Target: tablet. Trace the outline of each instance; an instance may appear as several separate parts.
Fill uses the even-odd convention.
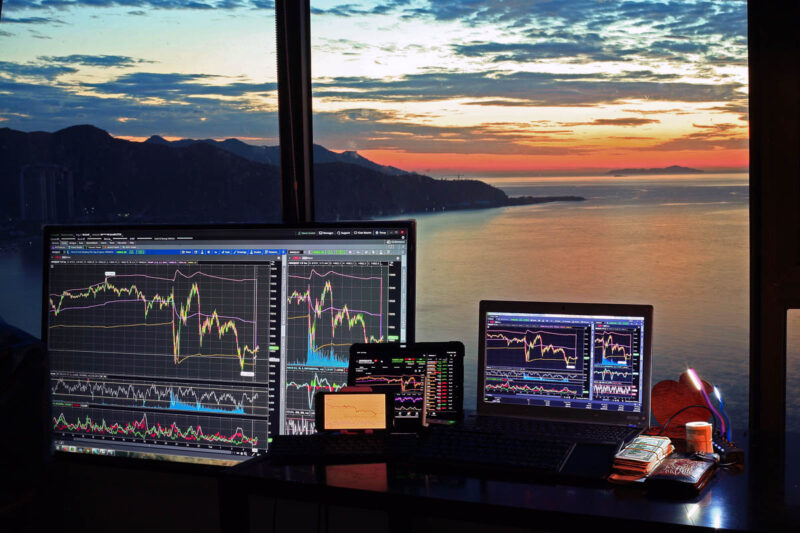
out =
[[[463,372],[464,344],[455,342],[353,344],[351,348],[348,375],[348,386],[367,386],[376,392],[385,392],[391,395],[395,428],[400,430],[413,428],[431,423],[454,423],[463,419]]]

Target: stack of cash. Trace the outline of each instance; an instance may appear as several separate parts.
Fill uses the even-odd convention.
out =
[[[646,478],[666,457],[674,451],[674,447],[668,437],[654,436],[638,436],[620,451],[616,454],[613,464],[613,472],[608,479],[612,481],[625,482],[635,481]]]

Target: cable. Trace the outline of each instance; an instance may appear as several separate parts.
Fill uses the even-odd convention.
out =
[[[672,420],[679,414],[689,409],[694,408],[701,408],[706,410],[711,414],[712,418],[712,422],[713,430],[716,426],[716,418],[714,413],[709,407],[705,405],[696,404],[684,407],[673,414],[669,418],[663,426],[661,430],[658,434],[660,437],[667,428]],[[658,422],[658,420],[655,421]]]

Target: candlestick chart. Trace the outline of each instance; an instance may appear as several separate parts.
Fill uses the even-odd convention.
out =
[[[268,299],[258,294],[268,275],[262,266],[229,264],[199,265],[116,265],[112,267],[99,265],[62,266],[52,271],[48,304],[48,347],[54,354],[54,369],[59,367],[120,375],[171,377],[176,378],[212,375],[218,379],[237,381],[266,367],[260,363],[259,322],[268,323]]]
[[[353,343],[378,342],[386,341],[388,336],[389,270],[388,265],[368,265],[336,264],[329,267],[320,265],[292,265],[287,279],[288,331],[287,353],[289,365],[337,368],[347,368],[349,354],[349,348]]]

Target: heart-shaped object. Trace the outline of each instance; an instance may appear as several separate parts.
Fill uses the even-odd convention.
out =
[[[706,405],[703,395],[693,384],[687,372],[683,372],[678,381],[670,380],[665,380],[658,383],[652,388],[651,406],[656,422],[661,425],[665,424],[670,418],[683,408],[693,405]],[[675,416],[670,423],[670,429],[678,428],[692,421],[706,421],[711,418],[711,414],[707,409],[699,408],[691,408]],[[708,394],[713,392],[713,386],[706,381],[702,381],[703,386]]]

